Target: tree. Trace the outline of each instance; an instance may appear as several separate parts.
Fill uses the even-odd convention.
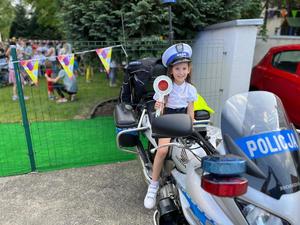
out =
[[[53,11],[53,15],[46,10],[41,8],[43,4],[48,1],[41,1],[42,5],[38,5],[37,2],[27,0],[29,2],[34,2],[35,4],[24,3],[22,2],[14,7],[15,14],[16,16],[12,22],[10,30],[10,37],[14,36],[17,37],[22,37],[30,39],[61,39],[63,34],[60,30],[60,25],[62,27],[63,21],[58,19],[59,15],[59,9],[54,14],[54,8],[55,8],[52,4],[57,1],[49,1],[49,7],[48,7],[50,11]]]
[[[153,31],[159,31],[161,26],[159,22],[162,9],[155,7],[158,5],[153,0],[133,1],[111,1],[107,0],[97,1],[83,1],[79,3],[75,0],[66,0],[63,7],[64,13],[64,20],[68,29],[72,39],[79,40],[83,39],[86,40],[106,40],[117,41],[123,39],[122,24],[122,17],[124,20],[125,28],[127,37],[132,38],[139,38],[151,35]]]
[[[30,30],[27,34],[29,36],[50,39],[62,37],[73,40],[118,41],[124,40],[123,27],[125,31],[125,39],[133,39],[135,38],[149,40],[158,39],[162,36],[167,38],[169,31],[169,20],[167,7],[158,0],[84,0],[80,1],[74,0],[23,0],[30,4],[32,13],[29,16],[16,7],[16,12],[21,16],[14,22],[12,30],[14,34],[25,35],[27,31],[17,31],[16,27],[19,29],[22,24],[27,23]],[[240,18],[256,18],[260,15],[261,9],[261,1],[256,0],[177,0],[177,3],[172,6],[174,39],[190,39],[194,37],[197,32],[207,25]],[[122,21],[124,25],[122,28]]]
[[[138,38],[158,38],[162,36],[168,37],[168,9],[162,5],[159,0],[135,0],[129,1],[121,0],[117,1],[101,0],[96,0],[92,1],[84,0],[80,2],[76,0],[65,0],[62,7],[66,29],[67,29],[71,39],[78,40],[122,40],[122,36],[121,18],[124,17],[124,26],[127,39]],[[208,25],[229,20],[243,18],[250,18],[257,17],[257,13],[253,8],[254,5],[259,8],[258,0],[177,0],[177,3],[172,7],[173,15],[173,24],[175,35],[175,39],[191,39],[202,28]]]
[[[203,28],[208,25],[234,19],[236,18],[240,18],[241,6],[241,1],[235,1],[213,0],[215,1],[207,0],[196,1],[190,0],[181,1],[174,6],[174,18],[175,38],[180,39],[191,38]],[[178,15],[183,14],[180,16]]]
[[[37,18],[37,23],[43,26],[48,27],[58,28],[59,27],[63,24],[63,22],[60,15],[61,9],[62,0],[26,0],[27,4],[30,4],[34,12],[37,15],[36,20]]]
[[[260,0],[253,0],[251,1],[246,1],[245,0],[244,5],[241,11],[241,18],[245,19],[250,18],[260,18],[262,13],[263,7],[262,1]]]
[[[28,24],[28,29],[29,31],[26,37],[30,39],[48,39],[57,40],[62,39],[63,35],[63,33],[61,32],[59,27],[55,26],[48,25],[41,23],[37,22],[39,21],[38,18],[39,16],[37,12],[35,11],[31,13],[31,15],[30,20]]]
[[[19,4],[14,7],[15,12],[15,16],[16,15],[11,25],[10,33],[10,37],[26,37],[28,36],[28,32],[30,32],[28,28],[29,22],[29,18],[28,18],[26,10],[24,6],[20,4]]]
[[[3,38],[8,38],[11,24],[14,18],[14,11],[12,6],[10,2],[10,0],[1,0],[0,9],[0,32]]]

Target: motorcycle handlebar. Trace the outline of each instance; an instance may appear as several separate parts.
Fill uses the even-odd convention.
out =
[[[200,134],[196,131],[194,131],[193,134],[198,140],[201,140],[198,142],[200,145],[204,150],[207,154],[208,155],[215,154],[219,154],[218,152],[212,144],[208,141]]]

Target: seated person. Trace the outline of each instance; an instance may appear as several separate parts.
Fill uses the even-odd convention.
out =
[[[67,102],[68,100],[73,101],[74,101],[77,93],[78,88],[77,85],[76,76],[72,76],[71,79],[60,64],[59,66],[60,70],[57,77],[55,78],[51,78],[47,76],[46,77],[46,78],[48,82],[52,82],[54,83],[53,86],[56,91],[60,97],[61,98],[56,101],[59,103]],[[64,92],[65,93],[69,95],[69,99],[65,98]],[[62,80],[62,83],[59,83],[59,80]]]

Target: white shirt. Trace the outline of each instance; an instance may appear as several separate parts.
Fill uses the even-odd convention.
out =
[[[117,66],[115,61],[113,59],[110,64],[111,69],[112,68],[116,68]]]
[[[17,44],[16,46],[17,56],[18,60],[23,60],[24,56],[24,52],[25,48],[21,45]]]
[[[181,108],[186,108],[190,102],[193,102],[197,100],[197,91],[195,87],[192,84],[185,82],[183,84],[179,85],[173,82],[173,87],[171,92],[168,96],[167,98],[166,107],[174,109]],[[159,98],[159,96],[156,92],[155,95],[153,97],[154,100],[158,100]]]
[[[48,49],[47,54],[49,58],[50,56],[49,60],[52,62],[56,61],[55,53],[55,49],[56,48],[52,47]],[[51,55],[50,53],[51,50]]]

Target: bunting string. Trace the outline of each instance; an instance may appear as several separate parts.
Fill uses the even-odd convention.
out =
[[[106,48],[112,48],[121,47],[121,48],[123,51],[127,59],[128,55],[124,47],[122,46],[124,45],[115,45],[113,46],[103,47]],[[83,54],[91,52],[94,52],[98,49],[91,49],[93,50],[89,50],[77,52],[71,53],[72,54],[76,55]],[[61,55],[55,55],[53,56],[45,57],[42,59],[49,59],[54,57],[59,58],[57,57]],[[14,60],[16,61],[11,61],[11,63],[19,63],[23,60]],[[27,60],[34,61],[38,61],[41,59],[29,59]],[[66,55],[71,55],[69,54],[63,54]]]
[[[54,56],[57,59],[64,69],[69,77],[71,78],[73,77],[74,59],[74,55],[84,54],[86,53],[93,52],[95,51],[100,59],[107,73],[107,75],[110,71],[110,65],[112,53],[112,49],[117,47],[121,47],[127,59],[128,56],[126,51],[123,46],[124,45],[117,45],[113,46],[108,47],[89,50],[79,52],[75,52],[70,54],[57,55],[48,57],[43,57],[43,60],[47,60],[48,58],[51,62]],[[37,84],[38,80],[38,61],[42,59],[37,58],[33,58],[31,59],[25,60],[11,61],[11,63],[20,63],[24,68],[27,73],[34,83]]]

